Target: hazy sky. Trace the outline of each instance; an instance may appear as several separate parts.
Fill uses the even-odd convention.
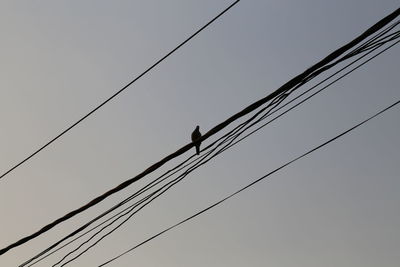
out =
[[[285,82],[353,38],[399,6],[396,0],[295,0],[247,1],[243,0],[208,29],[100,110],[47,149],[0,181],[0,248],[29,234],[140,172],[151,164],[189,142],[190,134],[198,123],[202,133],[254,101],[272,92]],[[323,149],[281,171],[267,180],[198,218],[154,240],[116,261],[109,266],[182,266],[361,267],[396,267],[400,261],[400,174],[399,108],[396,108]],[[80,1],[25,1],[1,0],[0,5],[0,123],[0,172],[4,171],[56,135],[126,84],[227,6],[233,1],[202,0]],[[69,266],[95,266],[135,245],[150,236],[234,191],[394,102],[400,98],[399,84],[400,50],[397,46],[289,114],[199,169],[84,256]],[[75,228],[119,201],[156,176],[152,175],[46,234],[0,257],[0,266],[16,266]],[[57,254],[37,266],[51,266],[62,254]]]

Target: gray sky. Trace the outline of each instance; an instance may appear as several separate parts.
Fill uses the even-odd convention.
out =
[[[190,141],[190,134],[196,125],[204,132],[254,101],[266,95],[335,49],[349,41],[380,19],[398,7],[399,1],[319,0],[280,0],[268,1],[254,0],[241,2],[213,25],[119,96],[36,157],[0,181],[0,248],[16,241],[140,172],[151,164]],[[174,230],[121,258],[109,266],[202,266],[347,267],[398,266],[400,242],[399,118],[400,110],[396,108],[325,148],[283,170],[264,182],[194,220]],[[146,0],[138,1],[43,1],[0,1],[0,31],[2,35],[0,47],[0,119],[2,126],[0,133],[0,171],[4,171],[56,135],[115,92],[196,30],[233,1]],[[135,245],[147,237],[184,218],[337,134],[400,98],[398,70],[400,57],[397,46],[331,88],[198,170],[71,266],[95,266]],[[16,266],[70,231],[122,199],[156,176],[152,175],[46,234],[0,257],[0,266]],[[57,254],[36,266],[50,266],[63,254]]]

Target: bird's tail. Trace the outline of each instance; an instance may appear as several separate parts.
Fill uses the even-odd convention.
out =
[[[198,156],[200,153],[200,145],[196,145],[196,152]]]

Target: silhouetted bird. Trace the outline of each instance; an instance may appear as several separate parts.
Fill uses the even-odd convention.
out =
[[[193,142],[200,138],[202,136],[199,130],[199,126],[196,126],[195,130],[192,132],[191,137],[191,138]],[[200,148],[201,142],[197,144],[196,145],[196,152],[198,156],[200,153]]]

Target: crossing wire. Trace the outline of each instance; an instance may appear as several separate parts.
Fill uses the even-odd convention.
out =
[[[270,172],[259,178],[247,185],[234,192],[220,200],[207,207],[171,226],[163,230],[122,253],[115,257],[97,266],[100,267],[107,265],[141,246],[175,228],[195,218],[228,200],[258,183],[275,173],[295,162],[303,158],[347,134],[364,124],[399,104],[400,100],[399,100],[394,103],[357,124],[354,126],[310,150],[284,164]]]
[[[233,115],[207,132],[195,142],[190,143],[175,151],[149,167],[141,173],[129,179],[94,199],[85,205],[68,213],[43,227],[36,232],[19,240],[0,250],[0,256],[11,249],[21,245],[42,234],[48,231],[57,225],[67,220],[80,213],[97,204],[113,194],[120,191],[135,182],[159,168],[172,159],[184,153],[200,142],[201,142],[220,131],[238,119],[250,113],[271,100],[287,92],[300,84],[314,73],[322,68],[342,55],[342,54],[351,49],[370,36],[384,27],[397,17],[400,13],[400,8],[399,8],[379,21],[360,35],[345,45],[334,51],[326,57],[303,72],[290,80],[272,93],[253,103],[241,111]]]
[[[397,44],[399,41],[394,43],[345,73],[314,93],[288,109],[238,140],[234,141],[238,137],[245,131],[256,124],[262,121],[298,98],[339,73],[345,69],[376,50],[381,46],[396,39],[385,37],[379,40],[378,39],[379,46],[369,41],[365,43],[364,48],[358,52],[368,51],[366,54],[355,60],[317,84],[307,90],[299,96],[275,110],[271,109],[272,112],[265,113],[261,118],[247,126],[238,133],[231,133],[234,138],[231,138],[227,135],[223,135],[227,138],[216,147],[223,145],[225,141],[229,140],[228,144],[214,154],[212,158],[216,156],[259,130],[287,113],[317,94],[324,90],[362,66]],[[124,216],[130,216],[112,230],[103,236],[97,241],[82,252],[77,256],[63,264],[63,266],[79,257],[107,236],[113,232],[132,217],[136,213],[170,188],[170,184],[174,185],[180,181],[190,172],[199,167],[199,163],[189,171],[186,171],[183,177],[179,176],[169,183],[132,205],[88,231],[84,234],[78,237],[79,238],[106,223],[116,217],[118,217],[108,224],[90,238],[75,249],[64,256],[60,261],[53,265],[54,266],[60,263],[69,255],[76,251],[91,240],[102,231]],[[38,260],[30,265],[31,266],[37,263],[60,249],[76,240],[75,239]],[[22,265],[19,266],[24,266],[28,263],[34,260],[43,254],[41,253]],[[141,207],[135,211],[134,210],[137,206],[142,204],[144,201],[148,201]],[[48,249],[54,248],[54,245],[42,252],[44,253],[48,252]],[[146,187],[151,185],[151,183],[145,187],[143,192],[148,190]],[[368,49],[368,46],[373,46],[372,50]],[[201,157],[204,158],[211,153],[206,154]],[[350,52],[354,57],[357,53]],[[120,203],[115,206],[118,207],[123,204]],[[121,203],[126,203],[127,199]],[[397,21],[395,25],[400,24]],[[396,36],[391,34],[388,36]],[[134,196],[138,196],[135,192]],[[212,152],[217,148],[214,148]],[[159,180],[162,176],[158,178]],[[59,244],[60,242],[55,243]]]

